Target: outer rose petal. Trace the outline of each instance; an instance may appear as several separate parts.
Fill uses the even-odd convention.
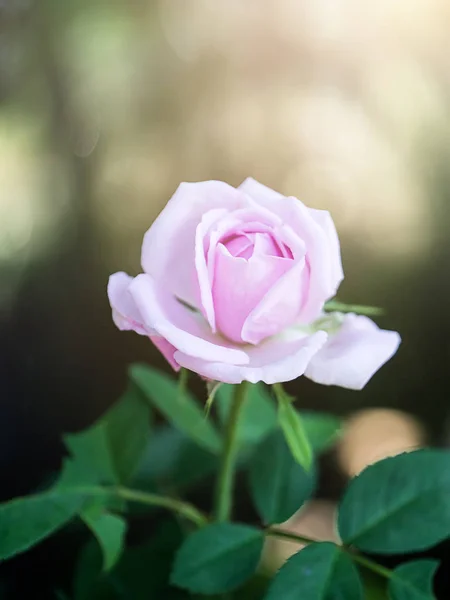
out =
[[[226,383],[237,384],[246,381],[253,383],[261,381],[270,384],[292,380],[302,375],[311,359],[327,341],[327,333],[322,330],[313,334],[290,340],[280,337],[267,340],[259,345],[247,349],[250,360],[249,365],[235,365],[198,359],[181,352],[175,352],[175,358],[180,365],[193,371],[206,378]]]
[[[123,272],[118,272],[110,276],[107,289],[108,297],[112,308],[113,320],[118,329],[123,330],[132,330],[141,335],[150,335],[152,332],[146,328],[142,317],[129,291],[130,284],[134,279]]]
[[[248,194],[254,200],[259,203],[263,199],[265,202],[264,206],[267,206],[267,203],[279,201],[283,201],[286,197],[280,193],[260,183],[254,179],[249,177],[237,187],[241,190]]]
[[[132,330],[142,335],[147,335],[173,368],[177,371],[181,368],[174,358],[174,353],[177,349],[163,338],[155,334],[155,332],[145,327],[142,317],[130,293],[129,288],[133,278],[123,272],[119,272],[111,275],[108,284],[108,295],[113,312],[113,321],[120,330]]]
[[[318,317],[325,301],[334,296],[342,279],[342,267],[338,240],[332,220],[327,212],[309,209],[299,199],[284,196],[249,177],[238,187],[256,201],[278,215],[305,241],[310,269],[310,279],[308,296],[301,312],[300,318],[302,323],[308,323]]]
[[[344,277],[341,256],[339,240],[335,225],[329,212],[324,210],[310,209],[309,211],[318,224],[321,226],[325,233],[328,241],[331,254],[334,258],[331,263],[331,270],[330,277],[332,282],[338,282],[333,284],[336,288],[336,292]]]
[[[136,277],[129,286],[130,292],[142,316],[146,327],[153,330],[177,349],[194,357],[206,360],[215,360],[226,363],[239,364],[248,364],[249,358],[244,351],[236,348],[218,335],[213,334],[208,324],[200,314],[193,312],[184,306],[171,295],[158,287],[150,275],[142,274]]]
[[[367,317],[347,314],[339,332],[334,335],[330,336],[328,343],[313,357],[305,372],[305,376],[320,384],[329,385],[335,385],[356,390],[362,389],[379,368],[394,355],[400,343],[401,339],[397,332],[383,330]]]
[[[213,181],[194,183],[182,183],[145,235],[142,248],[141,262],[144,271],[152,276],[164,289],[192,305],[200,308],[200,294],[195,263],[195,247],[196,229],[204,214],[214,208],[225,208],[229,211],[246,207],[251,204],[245,194],[223,182]]]
[[[180,365],[176,361],[174,357],[174,353],[176,352],[176,348],[163,338],[158,336],[151,336],[150,338],[153,343],[176,372],[180,370]]]

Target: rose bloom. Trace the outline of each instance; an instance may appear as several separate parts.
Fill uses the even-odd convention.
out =
[[[108,294],[116,326],[122,330],[131,330],[148,337],[176,370],[185,367],[208,379],[235,384],[243,381],[272,383],[288,381],[304,375],[319,383],[361,389],[378,369],[395,353],[400,342],[398,333],[379,329],[369,318],[352,314],[324,313],[324,303],[335,295],[343,276],[339,242],[334,224],[328,211],[310,209],[294,197],[285,197],[252,179],[248,179],[236,189],[223,182],[182,183],[144,237],[142,249],[142,273],[133,278],[122,272],[111,275],[108,286]]]

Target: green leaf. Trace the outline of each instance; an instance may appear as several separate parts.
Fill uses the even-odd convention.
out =
[[[103,558],[101,548],[95,539],[91,537],[90,541],[83,546],[79,554],[75,569],[72,594],[74,600],[122,600],[123,594],[119,592],[110,574],[102,572]]]
[[[153,536],[147,541],[131,548],[127,549],[114,572],[114,578],[133,600],[147,600],[151,598],[160,599],[171,597],[185,597],[185,593],[180,590],[169,587],[170,574],[175,554],[183,539],[179,524],[173,519],[167,519],[162,522]]]
[[[428,449],[403,454],[380,461],[364,470],[361,474],[351,481],[341,501],[338,518],[338,527],[340,536],[344,543],[354,545],[362,550],[377,553],[400,553],[424,550],[447,538],[450,533],[450,451]]]
[[[309,545],[291,557],[281,568],[273,580],[266,595],[264,600],[364,600],[363,591],[361,581],[357,570],[349,556],[341,551],[336,545],[330,542],[322,542]]]
[[[439,565],[438,561],[428,559],[424,559],[402,564],[393,571],[393,576],[389,581],[389,585],[388,589],[391,600],[436,600],[433,591],[433,579],[436,571]]]
[[[217,457],[194,443],[185,434],[167,425],[163,425],[155,430],[133,479],[133,487],[146,490],[153,490],[161,485],[164,490],[169,487],[179,492],[187,489],[213,473],[218,465]]]
[[[316,478],[315,469],[310,469],[307,473],[294,459],[281,432],[277,429],[259,445],[252,458],[249,469],[249,479],[251,494],[262,520],[267,524],[280,523],[285,521],[293,515],[305,502],[312,494],[315,488]]]
[[[359,569],[365,595],[365,600],[388,600],[387,589],[387,580],[379,574],[375,574],[367,568],[363,567]]]
[[[144,365],[133,365],[130,369],[130,376],[151,403],[178,429],[190,437],[198,444],[206,449],[216,453],[220,452],[222,444],[220,437],[210,421],[206,419],[202,410],[191,396],[187,392],[180,399],[176,382],[164,374]]]
[[[277,416],[275,406],[266,388],[261,384],[248,385],[248,394],[243,405],[238,424],[237,438],[240,445],[252,445],[256,444],[273,430],[277,424]],[[226,422],[231,406],[234,385],[222,384],[217,392],[217,404],[218,414],[222,424]]]
[[[51,491],[40,494],[16,499],[0,505],[0,559],[6,559],[25,551],[53,533],[73,518],[85,502],[86,496],[79,492]]]
[[[301,411],[300,416],[310,444],[314,452],[318,454],[332,447],[339,439],[342,433],[342,421],[338,418],[329,414],[310,411]]]
[[[130,384],[124,395],[119,401],[105,416],[107,436],[114,466],[119,482],[125,484],[129,482],[147,445],[150,434],[150,410],[144,398],[136,386]]]
[[[87,465],[70,457],[64,457],[62,468],[56,481],[53,487],[54,490],[58,490],[71,489],[77,486],[89,484],[94,484],[98,483],[98,476],[95,470],[87,468]]]
[[[81,517],[88,527],[89,527],[96,538],[102,550],[103,556],[103,571],[110,571],[119,558],[123,550],[124,545],[124,541],[127,525],[125,520],[119,516],[111,514],[96,506],[94,506],[83,511]]]
[[[273,385],[278,401],[278,421],[283,431],[287,443],[295,460],[308,471],[312,465],[313,455],[312,448],[305,429],[302,418],[292,405],[292,399],[287,395],[279,384]]]
[[[72,477],[79,477],[86,482],[93,482],[118,483],[118,477],[114,467],[110,450],[104,421],[101,421],[91,427],[77,434],[68,434],[64,436],[64,442],[70,453],[73,459],[72,464],[68,461],[67,465],[70,469],[70,475],[67,482],[70,482]]]
[[[372,306],[360,305],[348,304],[340,302],[336,300],[331,300],[325,303],[324,308],[326,312],[330,312],[353,313],[363,315],[372,316],[383,315],[385,311],[381,308]]]
[[[102,559],[98,544],[87,543],[80,553],[76,568],[73,587],[74,591],[74,600],[146,600],[154,599],[175,600],[183,600],[188,597],[184,591],[169,586],[170,573],[175,553],[183,539],[183,535],[178,524],[173,518],[162,520],[149,540],[127,548],[112,571],[108,573],[102,573],[101,569]]]
[[[126,483],[130,480],[144,450],[147,444],[150,432],[149,413],[149,408],[139,391],[131,385],[122,398],[91,427],[83,432],[64,436],[65,443],[77,464],[77,468],[80,474],[84,471],[86,481],[96,481],[108,483]]]
[[[259,562],[264,542],[263,532],[250,526],[232,523],[217,523],[199,530],[189,536],[178,551],[175,560],[171,577],[171,582],[177,586],[195,593],[208,594],[222,593],[234,590],[247,581],[255,572]]]
[[[72,458],[65,458],[61,472],[59,477],[51,491],[59,491],[72,493],[78,489],[86,493],[87,500],[83,508],[83,512],[93,510],[100,512],[107,509],[122,511],[126,506],[125,501],[116,495],[111,494],[109,490],[98,485],[98,474],[93,470],[89,471],[83,462]]]

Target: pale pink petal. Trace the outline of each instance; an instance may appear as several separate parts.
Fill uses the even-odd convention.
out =
[[[253,204],[252,200],[246,196],[250,208],[234,210],[226,216],[223,216],[215,222],[208,233],[204,238],[204,246],[209,276],[211,287],[213,283],[215,262],[214,257],[217,245],[222,242],[225,238],[231,238],[235,235],[244,235],[248,232],[270,232],[275,228],[280,227],[281,222],[279,217],[263,208]],[[244,258],[249,258],[252,253],[248,253]],[[230,251],[233,256],[238,255]],[[286,255],[290,254],[286,251]]]
[[[216,251],[215,262],[215,274],[213,288],[213,297],[215,309],[217,329],[228,338],[239,343],[243,341],[241,334],[243,325],[248,316],[265,295],[284,273],[293,267],[294,261],[290,259],[257,254],[248,259],[232,256],[223,245],[219,244]]]
[[[279,217],[273,213],[255,204],[251,198],[243,194],[249,207],[235,210],[215,221],[211,219],[213,225],[205,239],[205,250],[207,254],[207,263],[212,264],[210,258],[219,242],[223,242],[225,238],[230,238],[235,235],[244,234],[248,232],[265,232],[269,233],[280,227],[281,221]]]
[[[282,220],[277,214],[270,209],[266,208],[253,199],[253,198],[244,192],[247,204],[246,207],[234,211],[233,216],[238,219],[244,224],[256,223],[258,227],[262,226],[263,230],[267,230],[267,228],[273,228],[282,225]],[[240,193],[244,193],[239,187]]]
[[[134,279],[122,271],[111,275],[108,284],[108,295],[113,311],[113,321],[120,330],[132,330],[142,335],[148,336],[153,343],[163,355],[173,368],[177,371],[181,368],[174,358],[175,347],[162,337],[158,336],[154,330],[144,325],[144,321],[129,290],[130,285]]]
[[[136,277],[130,285],[130,292],[142,316],[146,327],[150,328],[179,350],[194,357],[236,364],[245,364],[249,361],[247,354],[211,331],[210,327],[201,314],[191,311],[165,290],[160,289],[150,275],[142,274]]]
[[[152,341],[155,346],[169,363],[175,371],[180,371],[180,366],[174,358],[174,353],[178,350],[164,338],[159,336],[150,336],[150,340]]]
[[[309,210],[316,222],[321,226],[325,233],[328,241],[331,255],[335,259],[331,261],[331,269],[330,278],[333,285],[335,285],[336,291],[344,278],[341,256],[340,245],[338,235],[332,218],[329,212],[324,210],[310,209]]]
[[[284,213],[287,221],[294,230],[305,242],[307,250],[306,258],[309,269],[309,277],[308,296],[301,312],[300,319],[304,324],[318,317],[326,300],[335,296],[340,279],[330,277],[335,259],[334,250],[330,245],[324,231],[312,217],[308,208],[295,198],[286,198],[285,202],[279,205],[279,210]]]
[[[214,282],[215,266],[215,256],[217,245],[220,241],[227,233],[230,234],[242,225],[241,221],[235,218],[234,214],[232,214],[222,219],[212,228],[204,242],[206,260],[208,267],[208,274],[211,290]]]
[[[242,234],[236,234],[226,243],[226,247],[232,256],[239,257],[247,259],[252,255],[253,251],[254,243],[248,235]]]
[[[215,302],[212,291],[216,269],[216,260],[215,255],[217,246],[221,241],[229,250],[235,248],[235,252],[230,252],[234,257],[239,252],[244,254],[243,258],[249,258],[254,254],[270,254],[281,257],[292,256],[292,251],[284,246],[283,239],[274,239],[272,231],[274,226],[280,229],[281,221],[275,214],[256,205],[252,205],[250,201],[250,207],[229,212],[225,209],[219,208],[210,210],[203,215],[196,229],[195,252],[195,262],[200,292],[200,303],[199,307],[208,321],[213,331],[216,331]],[[295,238],[293,242],[297,249],[301,245],[301,241]]]
[[[197,272],[198,281],[200,293],[201,305],[202,312],[212,328],[213,332],[216,332],[215,315],[210,278],[209,279],[208,267],[206,259],[205,242],[205,237],[212,224],[216,222],[223,217],[229,212],[225,209],[213,209],[204,214],[200,222],[197,226],[195,234],[195,265]],[[184,257],[180,256],[180,261],[184,262]]]
[[[304,324],[318,317],[326,300],[334,296],[342,279],[342,268],[338,242],[334,227],[331,227],[331,217],[320,214],[327,211],[315,211],[308,208],[298,199],[291,197],[286,197],[250,178],[242,183],[239,188],[263,206],[272,211],[282,218],[284,224],[289,225],[294,231],[305,243],[307,250],[307,261],[310,271],[309,292],[301,311],[300,319]]]
[[[193,371],[206,378],[230,384],[238,384],[245,380],[254,383],[262,381],[268,384],[293,380],[302,375],[311,359],[320,349],[326,341],[327,335],[323,330],[308,336],[303,336],[294,340],[287,340],[282,337],[268,339],[259,345],[247,349],[250,360],[248,365],[234,365],[198,359],[180,352],[175,352],[175,358],[180,365]]]
[[[216,320],[221,319],[219,329],[228,337],[237,342],[247,341],[253,343],[257,343],[269,335],[277,333],[284,327],[297,319],[306,294],[302,294],[303,285],[309,285],[309,273],[300,274],[305,266],[304,256],[306,249],[303,242],[288,225],[283,225],[278,216],[256,205],[253,209],[243,209],[235,211],[229,217],[217,220],[209,235],[209,245],[207,258],[208,270],[213,293],[213,304],[215,308]],[[247,335],[241,335],[242,326],[252,311],[258,307],[267,293],[267,302],[255,316],[254,328],[250,322]],[[286,278],[283,290],[282,308],[287,310],[276,310],[275,302],[278,288],[277,281],[282,277]],[[289,278],[284,274],[297,264],[298,268]],[[274,309],[272,318],[264,313],[269,305]],[[264,332],[264,323],[270,322],[270,327]],[[269,256],[280,257],[281,261],[271,260]],[[234,259],[247,259],[248,263]],[[248,244],[248,240],[253,240],[253,246]],[[222,245],[220,251],[217,250],[217,244]],[[269,292],[273,285],[275,291]],[[236,222],[237,217],[243,220]]]
[[[243,340],[252,344],[257,344],[268,336],[276,334],[296,320],[303,302],[302,291],[302,284],[304,276],[305,260],[299,261],[273,284],[261,300],[251,312],[243,323],[241,335]]]
[[[314,356],[305,372],[305,376],[320,384],[329,385],[334,385],[357,390],[362,389],[380,367],[394,355],[401,341],[399,334],[394,331],[383,330],[367,317],[350,314],[345,316],[343,324],[338,332],[330,337],[326,345]]]
[[[129,291],[130,284],[134,279],[123,272],[118,272],[110,276],[107,288],[107,292],[112,311],[113,320],[116,326],[122,331],[132,330],[141,335],[150,335],[151,331],[144,325],[142,317]]]
[[[277,257],[284,258],[283,253],[271,234],[265,233],[256,233],[251,235],[254,241],[254,250],[252,254],[254,256],[273,256]]]
[[[182,183],[145,235],[142,248],[141,262],[144,271],[152,276],[164,289],[194,306],[200,307],[200,293],[195,264],[195,231],[205,213],[214,208],[225,208],[230,211],[248,206],[250,202],[244,193],[223,182],[215,181],[194,183]]]
[[[253,178],[249,177],[240,184],[238,188],[250,196],[254,200],[258,202],[262,200],[269,202],[277,201],[281,201],[285,199],[285,196],[278,192],[260,183]]]

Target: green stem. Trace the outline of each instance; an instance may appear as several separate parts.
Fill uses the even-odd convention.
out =
[[[181,368],[179,375],[178,384],[178,398],[180,399],[184,399],[185,391],[186,393],[189,377],[189,372],[186,368]]]
[[[273,385],[272,383],[272,388],[277,398],[280,396],[284,396],[285,394],[285,392],[283,386],[279,383],[274,383]]]
[[[196,507],[189,503],[176,499],[122,487],[114,487],[113,492],[124,500],[165,508],[177,513],[182,516],[191,521],[200,527],[204,526],[208,523],[208,519]]]
[[[345,546],[339,546],[341,550],[349,554],[354,562],[355,562],[375,573],[385,578],[390,579],[392,576],[392,571],[365,557],[353,551]],[[266,536],[274,537],[306,545],[318,542],[318,540],[274,527],[270,527],[265,530]]]
[[[355,562],[377,574],[385,578],[390,579],[394,573],[390,569],[386,568],[371,560],[363,556],[347,550],[354,562]]]
[[[237,438],[239,415],[247,394],[248,384],[246,381],[235,387],[232,404],[226,425],[222,459],[217,481],[215,504],[215,517],[217,521],[222,522],[230,519],[232,508],[235,466],[238,452]]]
[[[270,527],[265,530],[265,534],[268,536],[283,539],[290,541],[307,545],[320,541],[309,537],[300,535],[284,530],[274,527]]]
[[[208,518],[192,504],[176,499],[119,486],[113,487],[88,486],[77,487],[64,489],[63,492],[72,493],[76,492],[88,496],[115,496],[125,500],[155,507],[160,507],[172,511],[189,520],[199,527],[202,527],[208,524]]]

